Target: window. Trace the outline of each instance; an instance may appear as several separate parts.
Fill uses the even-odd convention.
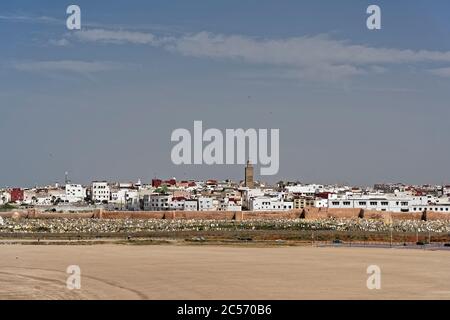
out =
[[[361,201],[360,200],[359,205],[366,205],[366,202],[365,201]]]
[[[343,204],[345,206],[350,206],[350,202],[348,201],[344,201]]]
[[[370,204],[372,206],[376,206],[378,203],[375,201],[371,201]]]
[[[333,203],[332,201],[332,205],[337,206],[339,205],[339,202],[338,201],[334,201]]]
[[[382,204],[380,205],[384,206],[388,206],[388,202],[385,201],[380,203]]]

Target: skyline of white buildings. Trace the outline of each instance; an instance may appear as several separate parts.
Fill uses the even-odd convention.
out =
[[[178,181],[174,178],[164,181],[155,178],[150,185],[139,182],[112,183],[105,181],[93,181],[88,187],[80,184],[67,183],[64,187],[59,185],[25,189],[0,189],[0,205],[13,202],[17,205],[51,207],[58,210],[83,208],[91,206],[99,206],[109,210],[152,211],[237,211],[246,210],[259,212],[264,211],[282,211],[307,208],[356,209],[398,212],[418,212],[427,211],[450,212],[450,186],[413,186],[394,184],[376,185],[371,188],[361,188],[348,186],[292,183],[287,182],[277,186],[268,186],[256,183],[253,188],[246,187],[242,182],[238,183],[229,180],[221,181],[210,180],[204,181]]]

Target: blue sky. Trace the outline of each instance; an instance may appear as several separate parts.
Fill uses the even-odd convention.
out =
[[[242,178],[242,168],[238,166],[174,166],[170,160],[170,133],[177,128],[192,129],[194,120],[202,120],[205,127],[224,128],[280,128],[280,170],[277,176],[263,178],[269,181],[284,179],[318,182],[361,184],[369,185],[378,182],[447,183],[450,179],[448,138],[450,134],[449,118],[450,78],[450,3],[446,1],[393,1],[60,1],[1,1],[0,6],[0,134],[3,152],[0,161],[0,186],[44,184],[62,180],[68,170],[73,181],[85,183],[95,179],[128,180],[150,180],[153,176],[187,178]],[[68,31],[65,26],[67,5],[79,4],[82,14],[82,31]],[[370,32],[366,27],[366,9],[369,4],[378,4],[382,11],[382,30]]]

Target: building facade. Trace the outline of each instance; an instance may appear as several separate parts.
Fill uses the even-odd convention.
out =
[[[107,182],[104,181],[100,182],[92,182],[91,200],[95,202],[109,202],[110,200],[111,192],[110,194],[110,189]]]
[[[75,202],[83,202],[86,197],[86,190],[82,185],[78,184],[66,184],[65,189],[65,200],[70,203]]]
[[[250,199],[250,205],[249,210],[252,211],[282,211],[291,210],[295,207],[294,206],[293,202],[284,201],[279,199],[268,197],[256,197],[258,198],[254,198]]]

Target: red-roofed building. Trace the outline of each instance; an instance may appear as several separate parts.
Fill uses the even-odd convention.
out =
[[[10,192],[11,198],[11,202],[22,202],[24,199],[24,191],[22,189],[18,188],[13,188]]]
[[[177,184],[176,179],[172,178],[174,179],[171,179],[164,182],[169,185],[174,186]]]
[[[162,182],[162,180],[158,179],[152,179],[152,187],[157,188],[161,186]]]
[[[316,195],[319,198],[324,199],[328,199],[330,194],[333,194],[330,192],[321,192]]]

